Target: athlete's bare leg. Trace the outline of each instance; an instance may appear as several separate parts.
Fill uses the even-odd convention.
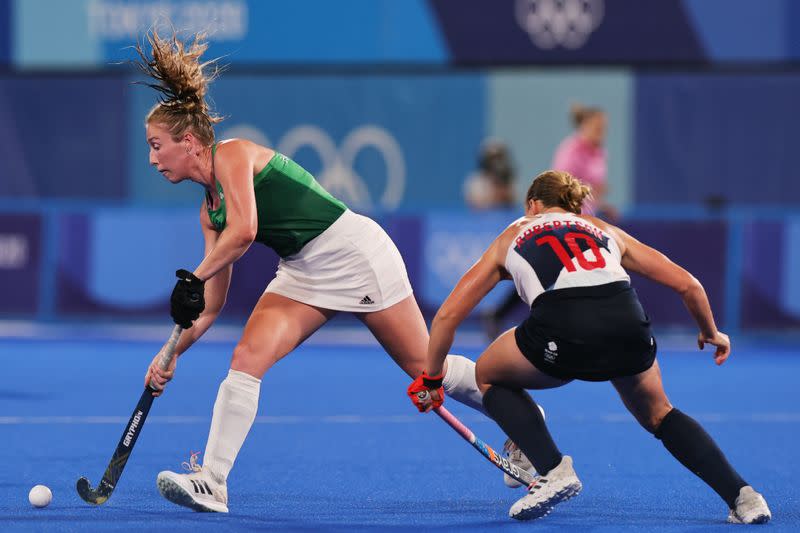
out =
[[[771,513],[763,497],[752,489],[730,464],[713,439],[696,420],[672,406],[664,392],[659,365],[656,360],[651,368],[634,376],[613,379],[612,382],[626,406],[644,428],[655,435],[678,461],[708,484],[726,503],[730,511],[728,520],[737,523],[763,523],[770,519]]]
[[[625,406],[642,426],[651,433],[655,432],[666,415],[673,408],[664,391],[659,364],[657,359],[649,369],[633,376],[611,379],[612,383],[618,392]]]
[[[358,315],[397,364],[412,378],[417,378],[425,368],[429,336],[426,323],[413,295],[388,308],[380,311]],[[455,354],[448,354],[443,366],[443,387],[446,394],[451,398],[480,412],[485,413],[481,393],[478,389],[475,378],[475,363],[466,357]]]
[[[231,365],[232,370],[243,372],[260,379],[274,364],[294,349],[336,314],[336,312],[302,303],[274,293],[267,292],[261,296],[245,327],[242,337],[234,350]]]
[[[214,408],[202,469],[186,474],[164,471],[159,474],[157,482],[161,494],[170,501],[197,510],[227,512],[227,478],[254,421],[258,408],[261,377],[278,361],[300,344],[335,314],[335,312],[310,306],[273,293],[265,293],[261,297],[247,323],[241,339],[234,350],[229,373],[220,385]]]
[[[369,329],[381,345],[403,371],[413,378],[419,376],[425,368],[429,336],[427,326],[413,294],[389,308],[369,313],[360,313],[356,315]]]

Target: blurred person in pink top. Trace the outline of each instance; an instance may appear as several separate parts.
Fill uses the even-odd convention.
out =
[[[555,153],[552,165],[553,169],[570,173],[592,188],[592,200],[584,202],[582,213],[615,220],[619,218],[617,210],[607,202],[607,156],[604,147],[607,125],[607,117],[603,109],[575,104],[570,107],[570,114],[576,131],[560,143]]]

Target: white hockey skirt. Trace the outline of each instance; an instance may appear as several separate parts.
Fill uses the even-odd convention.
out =
[[[383,229],[371,219],[347,210],[324,232],[306,244],[300,252],[280,260],[276,276],[265,291],[282,295],[297,301],[326,309],[351,312],[370,312],[385,309],[403,300],[413,293],[403,260],[396,246]]]

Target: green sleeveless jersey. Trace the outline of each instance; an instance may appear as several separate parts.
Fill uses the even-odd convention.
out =
[[[347,208],[345,204],[334,197],[323,188],[309,172],[287,157],[276,152],[266,166],[253,178],[258,220],[258,230],[255,240],[274,249],[277,254],[282,257],[290,256],[300,251],[306,243],[318,236],[337,220]],[[217,180],[217,188],[220,198],[220,206],[217,210],[207,209],[211,222],[218,231],[222,231],[226,224],[226,212],[224,194],[221,184]],[[212,148],[212,154],[216,153],[216,143]]]

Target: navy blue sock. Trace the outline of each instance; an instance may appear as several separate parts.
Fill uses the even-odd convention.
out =
[[[534,401],[527,392],[521,389],[511,389],[494,385],[483,395],[483,404],[489,414],[512,440],[524,453],[534,466],[539,474],[545,474],[561,463],[562,455],[553,441],[538,407]]]
[[[697,421],[677,409],[673,408],[664,418],[655,433],[655,437],[661,440],[666,449],[682,464],[709,485],[728,504],[729,508],[735,508],[735,501],[740,489],[747,484],[728,462],[725,456],[710,436]]]

